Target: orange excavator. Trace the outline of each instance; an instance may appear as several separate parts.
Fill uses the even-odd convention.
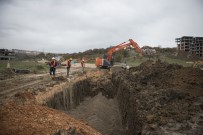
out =
[[[143,53],[141,48],[139,46],[135,41],[132,40],[134,39],[129,39],[129,41],[125,42],[122,43],[112,47],[107,51],[107,56],[105,55],[104,54],[103,58],[96,58],[96,66],[100,68],[107,68],[107,69],[112,67],[113,65],[113,53],[117,52],[123,49],[125,49],[131,47],[135,49],[135,51],[142,54]]]

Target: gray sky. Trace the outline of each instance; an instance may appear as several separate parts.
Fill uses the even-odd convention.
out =
[[[203,36],[203,0],[0,0],[0,48],[33,50],[49,52],[66,53],[70,53],[82,51],[89,49],[100,48],[104,48],[124,42],[131,38],[138,43],[140,47],[146,45],[168,47],[176,47],[175,38],[183,36]]]

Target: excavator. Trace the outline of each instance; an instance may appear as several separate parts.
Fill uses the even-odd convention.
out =
[[[103,58],[96,58],[96,63],[95,63],[97,67],[107,69],[111,68],[113,65],[113,55],[114,53],[119,51],[123,49],[130,48],[128,47],[134,48],[136,52],[143,54],[142,50],[139,46],[133,39],[130,39],[126,42],[124,42],[115,46],[114,46],[109,49],[108,48],[107,55],[108,56],[104,55],[103,54]]]

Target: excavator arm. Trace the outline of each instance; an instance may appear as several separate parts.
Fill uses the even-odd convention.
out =
[[[130,45],[132,45],[134,47],[135,51],[140,53],[143,54],[142,50],[136,42],[131,39],[129,39]]]
[[[113,53],[117,52],[124,49],[128,47],[125,43],[126,42],[122,43],[111,48],[107,51],[107,59],[110,61],[112,58]]]
[[[103,58],[104,59],[96,58],[96,66],[102,68],[110,68],[113,64],[113,53],[117,52],[124,49],[131,47],[135,49],[135,51],[141,53],[142,55],[142,51],[141,49],[137,43],[131,39],[128,40],[130,41],[124,42],[122,43],[112,47],[107,51],[107,59]]]
[[[124,42],[109,49],[107,53],[108,56],[107,57],[110,62],[112,59],[113,52],[114,53],[119,51],[130,47],[135,49],[136,52],[141,53],[142,53],[142,51],[138,44],[134,41],[132,40],[134,39],[129,39],[129,44],[128,42]]]

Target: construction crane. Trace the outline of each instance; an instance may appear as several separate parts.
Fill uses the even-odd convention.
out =
[[[124,42],[115,46],[111,47],[107,52],[107,56],[104,55],[103,58],[96,58],[96,63],[95,63],[97,67],[102,68],[107,68],[107,69],[113,66],[113,55],[114,53],[124,49],[129,48],[129,47],[134,48],[135,51],[142,54],[143,53],[141,48],[139,46],[135,41],[132,40],[134,39],[130,39],[126,42]]]

